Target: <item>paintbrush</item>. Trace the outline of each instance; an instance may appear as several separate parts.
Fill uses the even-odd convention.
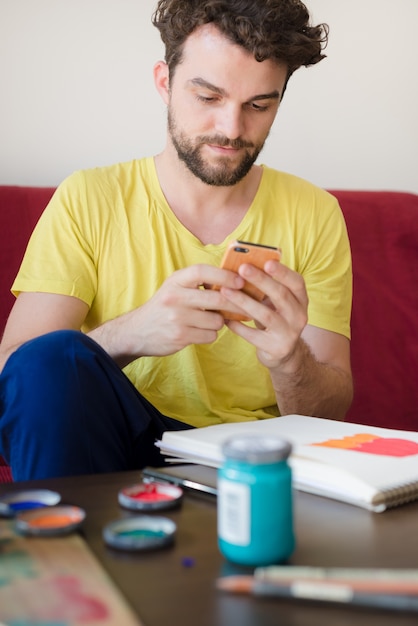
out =
[[[227,592],[265,596],[347,604],[402,611],[418,611],[418,570],[323,568],[288,566],[275,566],[264,568],[257,568],[252,576],[229,576],[218,579],[216,588]]]

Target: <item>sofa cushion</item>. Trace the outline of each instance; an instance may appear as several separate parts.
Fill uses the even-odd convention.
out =
[[[54,188],[47,188],[12,186],[0,186],[0,235],[1,239],[0,246],[0,337],[3,331],[9,313],[14,301],[14,297],[10,292],[10,288],[18,269],[29,237],[40,215],[54,192]],[[12,481],[11,471],[0,455],[0,483]]]
[[[333,190],[333,194],[338,198],[345,217],[351,243],[353,259],[353,299],[351,351],[355,393],[353,403],[347,415],[348,421],[386,427],[414,430],[418,430],[418,269],[418,195],[398,192],[354,191]],[[0,186],[0,334],[14,300],[10,288],[19,266],[28,239],[38,218],[54,192],[54,188],[41,188],[10,186]],[[0,483],[11,479],[10,469],[2,464],[0,456]]]
[[[0,291],[1,296],[0,317],[0,333],[2,333],[9,313],[15,299],[10,292],[10,288],[19,267],[29,237],[40,215],[54,192],[54,188],[23,187],[15,186],[1,186],[0,191]]]
[[[339,201],[344,213],[351,243],[353,262],[353,298],[351,350],[354,381],[354,401],[346,417],[347,421],[418,431],[418,195],[396,192],[332,191]]]

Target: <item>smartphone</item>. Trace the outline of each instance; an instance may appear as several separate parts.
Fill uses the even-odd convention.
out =
[[[159,468],[151,467],[146,467],[141,471],[145,479],[171,483],[186,489],[190,489],[199,492],[215,496],[217,495],[217,471],[215,468],[190,463],[186,464],[174,464],[170,466],[167,465]]]
[[[280,261],[281,257],[281,250],[276,247],[239,240],[236,240],[229,243],[221,262],[221,267],[232,271],[237,272],[240,265],[244,263],[249,263],[261,269],[263,269],[266,262],[271,259]],[[259,301],[263,300],[264,295],[262,291],[250,283],[246,281],[242,289],[247,294]],[[220,311],[226,319],[231,319],[243,321],[248,321],[250,318],[243,316],[239,314],[226,311]]]

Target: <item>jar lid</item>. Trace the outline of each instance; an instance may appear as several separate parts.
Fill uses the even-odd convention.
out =
[[[266,463],[272,463],[288,459],[291,452],[292,447],[289,441],[279,438],[260,436],[246,435],[226,439],[222,447],[222,452],[226,458],[246,462],[251,464]]]

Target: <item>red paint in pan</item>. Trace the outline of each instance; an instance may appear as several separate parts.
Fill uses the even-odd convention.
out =
[[[149,482],[143,482],[123,488],[118,495],[119,504],[125,508],[133,510],[158,510],[172,508],[179,504],[183,495],[183,490],[179,487],[167,483]]]

